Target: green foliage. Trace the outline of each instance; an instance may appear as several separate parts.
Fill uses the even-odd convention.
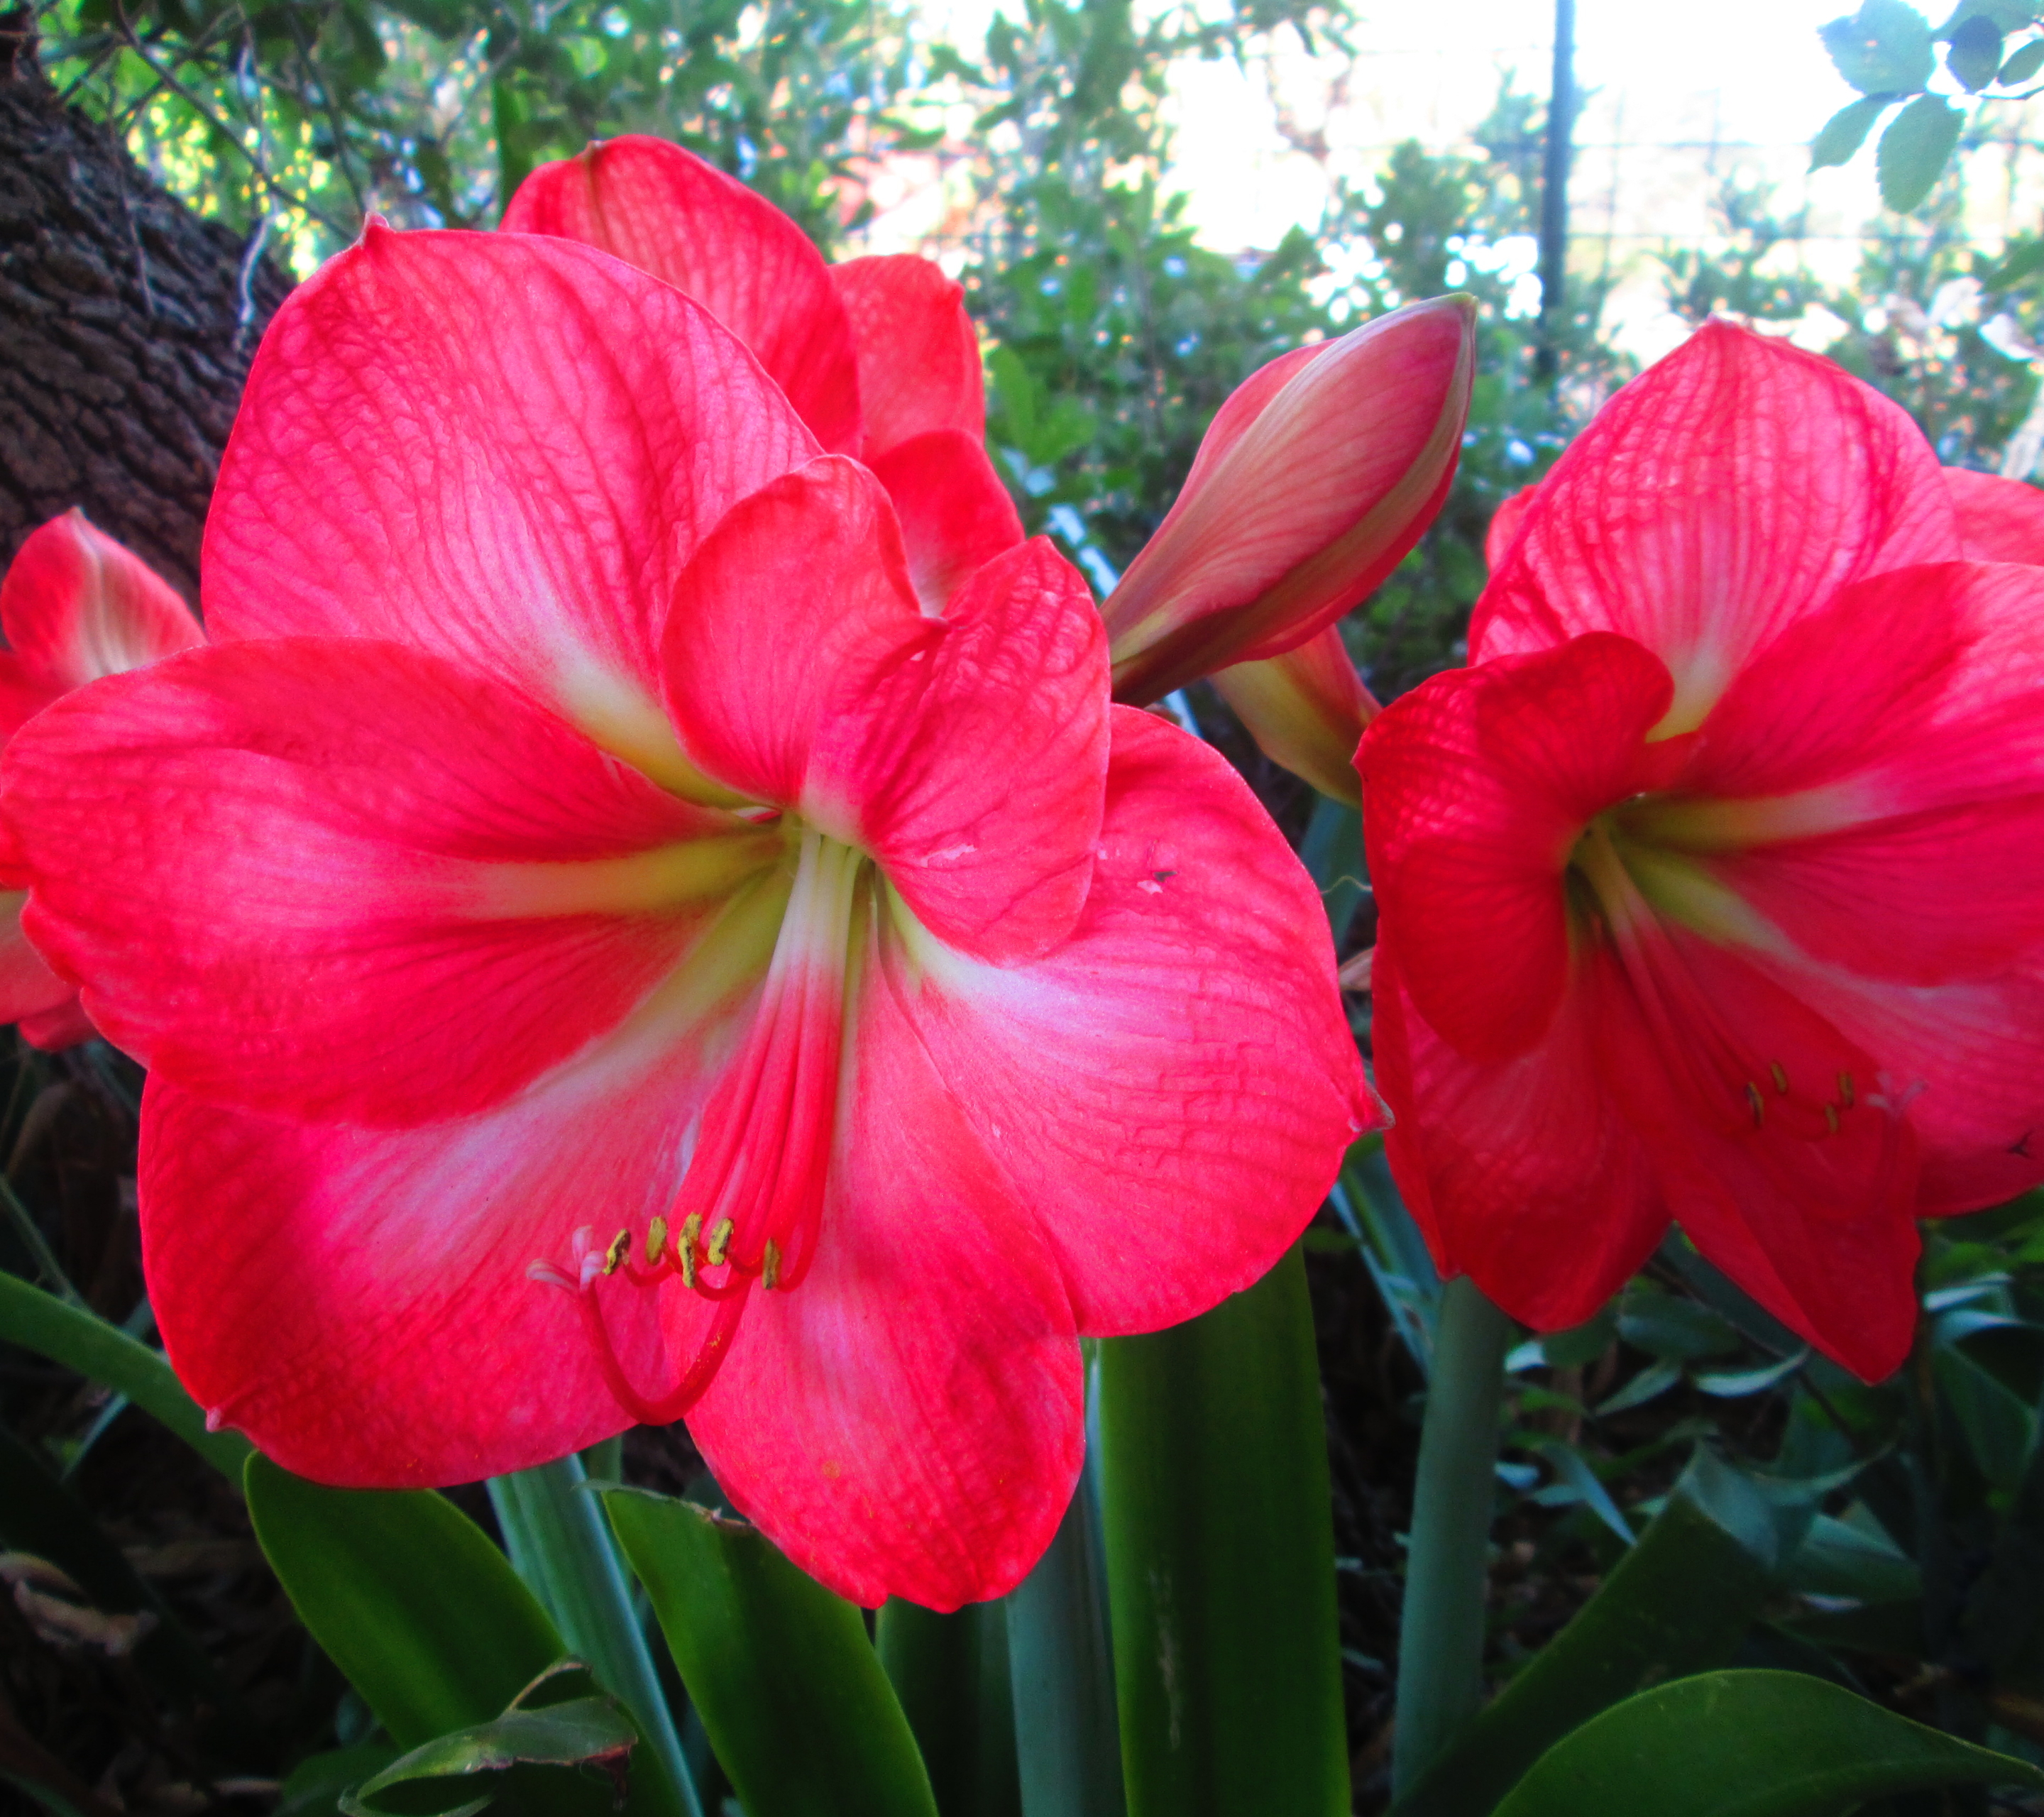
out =
[[[839,230],[833,187],[863,149],[894,135],[885,112],[910,75],[905,14],[881,0],[60,0],[42,20],[52,75],[128,132],[135,150],[175,189],[245,232],[275,217],[302,269],[351,240],[372,210],[401,225],[486,226],[535,163],[578,152],[592,138],[641,130],[678,140],[749,181],[828,244]]]
[[[1931,198],[1960,142],[1968,113],[1931,87],[1937,77],[1937,46],[1942,42],[1945,79],[1965,94],[1988,101],[2027,98],[2016,91],[2044,69],[2044,36],[2031,36],[2011,49],[2008,37],[2038,30],[2040,7],[2028,0],[1962,0],[1945,25],[1934,32],[1924,15],[1904,0],[1865,0],[1856,13],[1822,26],[1819,33],[1839,75],[1864,98],[1835,113],[1812,142],[1812,169],[1846,163],[1858,152],[1877,118],[1896,102],[1907,102],[1881,134],[1877,152],[1877,175],[1885,206],[1900,213],[1915,213]]]
[[[1650,1808],[1659,1817],[1833,1817],[1869,1800],[1916,1790],[1969,1784],[2044,1788],[2044,1773],[2027,1762],[1988,1751],[1904,1719],[1823,1680],[1796,1673],[1748,1670],[1708,1673],[1646,1691],[1599,1716],[1557,1744],[1496,1808],[1496,1817],[1627,1817]]]

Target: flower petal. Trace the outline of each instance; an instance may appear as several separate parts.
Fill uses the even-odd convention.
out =
[[[599,1248],[621,1224],[641,1233],[670,1200],[682,1174],[689,1121],[705,1088],[694,1045],[644,1026],[620,1035],[490,1113],[397,1131],[299,1123],[211,1107],[152,1073],[145,1093],[140,1192],[145,1259],[155,1309],[173,1366],[200,1403],[286,1467],[328,1484],[393,1487],[439,1485],[531,1466],[606,1437],[632,1423],[607,1389],[574,1294],[531,1277],[532,1264],[572,1266],[576,1230],[590,1227]],[[702,1340],[715,1310],[674,1281],[644,1289],[605,1282],[606,1318],[629,1377],[655,1385],[672,1379]]]
[[[658,281],[589,248],[523,234],[394,233],[373,224],[359,245],[330,261],[280,309],[256,355],[207,523],[203,582],[209,624],[215,638],[320,635],[393,639],[454,659],[590,717],[658,716],[658,640],[674,579],[699,540],[734,502],[810,456],[814,442],[745,350],[697,306]]]
[[[501,225],[508,232],[562,236],[598,248],[679,289],[703,305],[751,350],[825,449],[858,454],[863,447],[859,375],[851,321],[822,255],[792,220],[756,193],[682,147],[655,137],[628,134],[532,171],[505,209]]]
[[[984,442],[985,410],[982,361],[977,335],[964,305],[962,290],[933,261],[912,254],[855,259],[829,267],[829,277],[847,313],[857,355],[859,393],[866,421],[867,461],[920,436],[939,430],[959,431],[976,444]]]
[[[402,1125],[476,1109],[502,1099],[620,1020],[686,952],[714,901],[690,890],[690,855],[737,851],[763,836],[670,796],[505,686],[397,644],[307,639],[216,645],[78,691],[40,714],[9,746],[0,797],[34,878],[29,931],[62,974],[85,981],[87,1009],[111,1039],[191,1091],[250,1108]],[[719,832],[738,843],[686,843]]]
[[[1036,962],[1007,967],[983,965],[920,939],[888,958],[889,984],[970,1124],[1054,1245],[1083,1334],[1151,1330],[1192,1316],[1261,1277],[1313,1215],[1353,1138],[1378,1124],[1335,989],[1324,912],[1309,881],[1239,778],[1213,751],[1147,714],[1116,709],[1105,820],[1085,912],[1070,939]]]
[[[1691,1023],[1656,1027],[1656,1010],[1637,978],[1606,962],[1587,974],[1595,1001],[1596,1063],[1604,1083],[1647,1147],[1666,1205],[1703,1254],[1790,1327],[1869,1381],[1891,1373],[1907,1354],[1915,1322],[1916,1142],[1893,1081],[1878,1077],[1878,1061],[1803,1001],[1731,950],[1673,929],[1666,936],[1672,954],[1719,1020],[1724,1041],[1778,1057],[1771,1069],[1756,1060],[1746,1072],[1747,1116],[1738,1104],[1739,1083],[1713,1063],[1709,1035]],[[1830,1133],[1796,1115],[1816,1097],[1832,1102]]]
[[[1403,986],[1431,1028],[1473,1061],[1496,1062],[1524,1052],[1543,1037],[1562,1000],[1570,970],[1564,871],[1573,845],[1592,816],[1646,786],[1650,755],[1644,736],[1667,709],[1669,676],[1655,657],[1630,640],[1604,634],[1582,636],[1558,649],[1439,675],[1393,704],[1373,723],[1359,752],[1369,865],[1385,928],[1395,930]]]
[[[986,456],[982,442],[953,429],[924,433],[870,459],[867,463],[888,492],[900,520],[908,563],[916,594],[926,612],[940,615],[949,601],[978,569],[1024,540],[1020,516]]]
[[[73,509],[40,527],[25,540],[0,585],[0,620],[20,674],[54,696],[98,677],[131,670],[204,642],[202,632],[183,600],[145,563]],[[20,719],[0,713],[0,732],[12,732]]]
[[[1613,398],[1542,482],[1516,542],[1479,603],[1470,638],[1473,658],[1548,647],[1581,632],[1612,629],[1638,640],[1667,663],[1677,684],[1669,731],[1696,726],[1744,663],[1799,616],[1822,608],[1849,582],[1891,568],[1956,558],[1961,551],[1942,472],[1919,430],[1898,407],[1830,363],[1781,343],[1714,322]]]
[[[1972,560],[2032,563],[2044,562],[2044,492],[2023,482],[1962,469],[1946,468],[1944,476],[1957,513],[1958,527],[1965,555]]]
[[[1467,1273],[1498,1306],[1538,1331],[1557,1331],[1586,1321],[1642,1266],[1667,1227],[1668,1217],[1644,1145],[1602,1084],[1596,1055],[1597,1030],[1584,990],[1567,989],[1535,1044],[1500,1062],[1472,1060],[1434,1031],[1415,1008],[1403,974],[1398,924],[1381,925],[1372,977],[1373,1043],[1377,1079],[1395,1118],[1385,1139],[1393,1173],[1443,1274]]]
[[[793,1291],[754,1293],[728,1362],[688,1419],[691,1435],[726,1492],[794,1562],[841,1594],[870,1606],[893,1594],[942,1610],[1005,1593],[1040,1556],[1069,1502],[1083,1454],[1083,1389],[1072,1314],[1051,1250],[962,1120],[871,958],[851,1050],[851,1089],[814,1265]]]
[[[928,655],[893,670],[856,709],[864,721],[855,741],[831,754],[836,787],[858,801],[861,836],[910,909],[938,938],[978,958],[1009,963],[1043,953],[1071,932],[1092,887],[1110,755],[1106,640],[1085,583],[1045,539],[1037,538],[982,567],[947,611],[943,636]]]
[[[705,772],[745,795],[799,810],[812,824],[878,857],[894,885],[940,936],[990,958],[1039,952],[1069,929],[1085,897],[1107,755],[1105,641],[1083,582],[1041,540],[1009,552],[980,570],[940,620],[922,617],[909,590],[892,510],[871,473],[840,456],[822,458],[738,506],[705,544],[678,587],[667,633],[670,711],[690,755]]]
[[[21,928],[21,912],[28,897],[25,891],[0,891],[0,1023],[14,1022],[58,1007],[75,998],[75,987],[56,975],[29,943]]]
[[[1485,554],[1487,567],[1494,573],[1503,563],[1523,524],[1527,510],[1538,486],[1527,486],[1508,495],[1497,505],[1485,532]]]

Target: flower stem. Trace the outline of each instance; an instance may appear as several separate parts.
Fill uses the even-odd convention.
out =
[[[489,1480],[489,1490],[513,1564],[547,1608],[570,1648],[590,1666],[598,1682],[625,1705],[670,1782],[680,1817],[701,1817],[701,1807],[682,1756],[679,1739],[633,1606],[630,1583],[603,1512],[594,1495],[581,1492],[586,1473],[582,1459],[572,1454],[549,1464]]]
[[[1394,1794],[1404,1792],[1478,1708],[1481,1700],[1489,1535],[1492,1517],[1504,1360],[1514,1333],[1510,1320],[1465,1276],[1448,1282],[1443,1293],[1419,1458],[1402,1615],[1393,1763]]]

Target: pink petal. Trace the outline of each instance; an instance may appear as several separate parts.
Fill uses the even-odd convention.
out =
[[[871,1606],[894,1594],[943,1610],[1004,1594],[1041,1555],[1070,1500],[1083,1453],[1083,1391],[1072,1313],[1051,1247],[1016,1200],[1014,1186],[962,1120],[869,951],[851,1059],[857,1085],[844,1121],[814,1266],[793,1291],[754,1293],[728,1362],[689,1421],[691,1435],[726,1492],[793,1561],[840,1593]]]
[[[98,1037],[98,1031],[84,1010],[75,991],[55,1007],[20,1017],[18,1026],[22,1038],[32,1046],[46,1051],[59,1051]]]
[[[1943,473],[1957,514],[1958,531],[1965,555],[1972,560],[2032,563],[2044,562],[2044,492],[2023,482],[1958,468],[1946,468]]]
[[[1574,843],[1593,816],[1649,786],[1650,756],[1643,736],[1666,710],[1670,682],[1665,668],[1638,643],[1607,634],[1581,637],[1562,648],[1439,675],[1393,704],[1370,727],[1359,754],[1369,865],[1385,927],[1396,930],[1402,983],[1424,1021],[1470,1060],[1497,1062],[1524,1052],[1543,1038],[1563,999],[1570,967],[1563,874]]]
[[[1089,591],[1046,539],[1038,538],[983,567],[947,610],[943,640],[893,673],[859,709],[866,723],[840,771],[847,794],[857,789],[863,839],[909,908],[938,939],[976,957],[1005,964],[1043,953],[1070,932],[1095,883],[1095,857],[1110,755],[1106,642]]]
[[[13,653],[14,675],[51,697],[98,677],[129,670],[203,642],[203,636],[190,609],[174,590],[121,544],[98,530],[75,509],[41,526],[23,543],[0,586],[0,624]],[[21,718],[0,705],[0,732],[14,730]]]
[[[328,1484],[399,1487],[444,1485],[535,1465],[596,1441],[632,1423],[607,1389],[574,1294],[531,1277],[533,1263],[573,1268],[576,1230],[587,1227],[600,1249],[620,1226],[642,1234],[678,1188],[690,1121],[704,1090],[693,1042],[644,1026],[620,1033],[491,1112],[399,1131],[302,1123],[213,1108],[152,1073],[145,1097],[140,1189],[145,1261],[156,1311],[174,1367],[201,1404],[286,1467]],[[692,1356],[715,1310],[676,1283],[643,1289],[604,1282],[606,1317],[632,1380],[664,1383]]]
[[[392,638],[483,670],[595,722],[604,740],[622,747],[649,716],[659,739],[658,640],[674,581],[700,540],[732,504],[811,455],[815,444],[747,352],[696,305],[655,280],[592,249],[529,236],[392,232],[372,225],[363,241],[292,293],[259,349],[208,521],[203,581],[209,623],[216,638],[317,635]]]
[[[1502,565],[1524,522],[1527,509],[1538,487],[1528,485],[1508,496],[1498,505],[1486,530],[1485,547],[1486,565],[1493,574]]]
[[[1354,756],[1362,733],[1380,709],[1358,674],[1337,622],[1281,657],[1220,669],[1209,678],[1265,755],[1332,798],[1360,805]]]
[[[1753,963],[1825,1016],[1842,1036],[1869,1051],[1891,1098],[1905,1105],[1922,1170],[1915,1209],[1918,1216],[1940,1216],[1995,1206],[2044,1181],[2044,980],[2035,967],[1931,988],[1876,978],[1807,961],[1756,954]]]
[[[682,147],[655,137],[628,134],[533,171],[505,208],[501,225],[508,232],[562,236],[598,248],[681,290],[705,307],[751,350],[825,449],[856,454],[863,448],[859,388],[864,358],[855,359],[851,322],[822,255],[793,221],[762,197]]]
[[[1712,324],[1614,398],[1543,481],[1516,540],[1478,605],[1470,641],[1475,658],[1548,647],[1584,632],[1612,629],[1638,640],[1667,663],[1677,682],[1669,731],[1692,729],[1745,663],[1801,615],[1822,609],[1849,582],[1892,568],[1955,558],[1960,547],[1942,471],[1920,432],[1899,408],[1826,360],[1723,324]]]
[[[1395,1118],[1385,1136],[1388,1158],[1401,1191],[1444,1274],[1467,1273],[1494,1303],[1537,1331],[1561,1330],[1590,1319],[1646,1260],[1669,1222],[1645,1147],[1603,1085],[1597,1057],[1598,1032],[1584,990],[1567,989],[1536,1043],[1501,1062],[1472,1061],[1434,1031],[1414,1008],[1400,965],[1398,926],[1381,923],[1372,978],[1373,1040],[1377,1079]]]
[[[909,905],[939,937],[989,958],[1039,952],[1069,929],[1085,895],[1107,751],[1105,642],[1082,581],[1040,540],[982,568],[940,621],[921,616],[909,589],[892,512],[871,474],[841,457],[826,457],[746,501],[708,540],[678,589],[668,632],[671,711],[691,756],[709,774],[753,798],[798,809],[813,824],[875,855]]]
[[[901,522],[907,559],[916,594],[925,611],[937,615],[974,571],[1024,540],[1020,516],[978,439],[951,429],[922,434],[870,459],[867,463],[888,492]]]
[[[1466,299],[1444,298],[1408,306],[1321,348],[1298,350],[1247,382],[1243,404],[1223,408],[1177,501],[1102,608],[1113,646],[1117,697],[1139,705],[1216,667],[1278,655],[1304,641],[1354,605],[1387,575],[1433,518],[1453,478],[1473,370],[1473,318]]]
[[[1912,1220],[1917,1179],[1915,1136],[1890,1080],[1880,1076],[1877,1060],[1807,1004],[1732,950],[1674,929],[1662,936],[1666,966],[1644,989],[1638,972],[1608,962],[1593,971],[1598,1065],[1604,1081],[1647,1145],[1666,1204],[1702,1253],[1784,1323],[1867,1381],[1891,1373],[1908,1353],[1917,1311],[1912,1273],[1919,1245]],[[1680,974],[1693,989],[1665,1024],[1653,993]],[[1829,1130],[1810,1112],[1829,1106]]]
[[[56,974],[28,939],[21,928],[21,912],[27,897],[25,891],[0,892],[0,1023],[14,1022],[59,1007],[76,998],[75,987]]]
[[[857,358],[859,394],[865,418],[868,461],[916,436],[941,430],[959,431],[976,445],[984,441],[985,411],[982,362],[977,334],[965,309],[962,290],[934,261],[910,254],[855,259],[829,267],[830,278],[848,316]]]
[[[190,1090],[254,1108],[405,1126],[479,1108],[501,1100],[620,1021],[684,954],[715,901],[670,885],[661,864],[704,834],[770,839],[662,791],[505,686],[397,644],[305,639],[219,645],[95,684],[56,703],[15,737],[5,761],[5,810],[36,881],[27,922],[60,971],[86,981],[88,1012],[112,1040]]]
[[[1083,1334],[1152,1330],[1191,1316],[1261,1277],[1318,1208],[1349,1143],[1381,1120],[1364,1082],[1336,989],[1324,910],[1309,881],[1239,778],[1216,754],[1149,715],[1117,708],[1105,820],[1086,911],[1069,941],[1032,963],[1002,968],[916,944],[889,958],[888,982],[970,1125],[1053,1243]]]

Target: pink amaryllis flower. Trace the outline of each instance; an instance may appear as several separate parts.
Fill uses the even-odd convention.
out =
[[[109,1035],[150,1065],[140,1181],[146,1266],[171,1359],[201,1402],[291,1469],[337,1484],[444,1484],[534,1464],[645,1419],[682,1415],[723,1487],[797,1562],[847,1596],[949,1605],[1005,1591],[1049,1540],[1082,1454],[1080,1334],[1142,1331],[1186,1317],[1257,1278],[1301,1230],[1371,1106],[1335,997],[1324,920],[1313,888],[1233,772],[1155,717],[1108,705],[1105,641],[1081,582],[1040,540],[997,557],[935,616],[919,606],[888,496],[864,467],[824,451],[742,345],[682,293],[590,248],[533,236],[371,231],[288,301],[260,346],[209,520],[202,572],[212,646],[61,701],[17,737],[0,774],[0,805],[36,877],[28,924]]]
[[[1439,1258],[1524,1321],[1550,1330],[1585,1319],[1641,1263],[1673,1218],[1702,1251],[1781,1320],[1868,1379],[1892,1370],[1911,1341],[1916,1218],[1989,1205],[2044,1177],[2044,573],[1965,559],[1950,489],[1923,437],[1897,408],[1824,360],[1727,326],[1711,326],[1616,397],[1531,496],[1475,616],[1470,667],[1436,678],[1384,712],[1362,743],[1366,850],[1382,917],[1374,976],[1378,1081],[1400,1120],[1389,1137],[1393,1166]]]
[[[38,528],[25,540],[0,584],[0,626],[9,647],[0,653],[0,747],[51,702],[90,680],[140,667],[204,641],[199,626],[177,593],[142,561],[74,509]],[[17,1022],[24,1038],[39,1048],[59,1049],[90,1039],[95,1031],[73,985],[56,975],[29,943],[20,925],[27,881],[17,863],[0,855],[0,1022]]]
[[[758,194],[682,147],[651,136],[628,134],[532,171],[504,210],[504,230],[560,236],[596,246],[684,290],[746,343],[826,451],[848,454],[869,467],[887,490],[902,529],[912,576],[924,602],[939,609],[980,565],[1022,541],[1020,519],[986,453],[983,380],[979,346],[959,286],[932,261],[912,255],[874,255],[829,265],[797,225]]]

